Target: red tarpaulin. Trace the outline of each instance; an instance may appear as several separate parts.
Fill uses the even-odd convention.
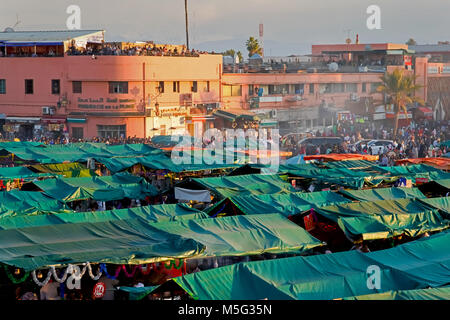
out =
[[[377,155],[373,155],[351,154],[327,154],[325,155],[316,155],[306,156],[305,155],[304,160],[313,160],[332,161],[336,161],[355,160],[363,160],[374,161],[378,160],[379,156]]]
[[[407,159],[396,160],[396,165],[411,164],[425,164],[443,170],[450,170],[450,158],[445,158],[440,157],[436,158],[427,158]]]

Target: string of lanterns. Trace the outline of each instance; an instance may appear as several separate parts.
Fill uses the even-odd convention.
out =
[[[49,268],[47,274],[43,280],[43,272],[34,270],[31,273],[33,281],[39,286],[45,286],[53,276],[54,280],[59,283],[65,283],[69,276],[74,280],[81,280],[87,271],[90,278],[95,281],[99,280],[102,275],[104,275],[110,279],[117,279],[121,271],[122,271],[127,278],[132,278],[138,269],[144,275],[148,275],[152,270],[156,270],[158,269],[155,263],[145,265],[145,268],[142,265],[134,266],[131,272],[126,269],[126,265],[121,265],[116,268],[114,275],[110,275],[107,270],[106,264],[102,263],[100,264],[96,275],[94,275],[91,264],[87,262],[82,264],[83,268],[81,270],[79,266],[70,264],[65,268],[64,272],[58,274],[56,269],[53,265]],[[15,284],[22,283],[26,281],[30,274],[29,272],[24,274],[20,279],[15,277],[8,271],[8,266],[3,265],[5,272],[9,279]],[[176,261],[164,262],[162,264],[165,268],[169,270],[173,268],[179,270],[183,267],[184,263],[183,259],[179,259],[178,264]],[[15,274],[20,274],[20,269],[16,269]]]

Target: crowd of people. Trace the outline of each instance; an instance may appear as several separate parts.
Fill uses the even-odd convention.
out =
[[[319,154],[342,153],[379,155],[383,165],[392,165],[396,160],[410,158],[417,158],[440,157],[444,156],[449,150],[443,143],[450,139],[450,135],[448,132],[449,121],[440,121],[425,120],[417,122],[411,122],[409,125],[400,127],[396,136],[392,127],[382,126],[377,127],[373,123],[367,124],[356,123],[352,121],[345,121],[339,122],[331,131],[318,131],[311,135],[318,137],[341,137],[343,142],[341,144],[327,145],[319,145],[313,148],[308,154]],[[299,139],[291,138],[287,141],[282,139],[281,143],[290,151],[295,155],[302,154],[307,154],[307,146],[303,145],[298,145]],[[393,142],[377,152],[374,152],[367,143],[355,144],[362,140],[389,140]]]
[[[171,48],[165,45],[156,45],[149,43],[142,46],[138,46],[126,48],[121,48],[118,44],[110,43],[106,43],[100,46],[87,46],[86,48],[73,46],[69,47],[66,53],[69,55],[117,55],[124,56],[122,55],[132,56],[182,56],[197,57],[201,54],[209,54],[205,51],[199,51],[194,49],[188,50],[183,45],[181,48],[177,47]]]

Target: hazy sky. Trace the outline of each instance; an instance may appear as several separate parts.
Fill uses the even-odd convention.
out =
[[[258,36],[258,23],[264,23],[265,55],[281,55],[310,53],[310,44],[331,43],[343,43],[349,32],[353,41],[357,32],[361,43],[394,42],[403,43],[412,37],[420,44],[435,43],[440,40],[450,40],[450,0],[282,0],[188,0],[189,8],[190,47],[219,51],[229,48],[245,51],[244,42],[250,36]],[[2,0],[0,4],[0,29],[15,25],[17,13],[20,21],[15,30],[43,30],[66,29],[67,14],[66,9],[71,3],[81,7],[81,29],[105,29],[106,40],[152,40],[164,43],[185,43],[184,14],[184,0],[27,0]],[[366,27],[367,7],[374,4],[381,8],[381,30],[370,30]]]

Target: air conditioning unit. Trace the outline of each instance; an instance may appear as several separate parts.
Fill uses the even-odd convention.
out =
[[[51,107],[42,107],[42,114],[45,115],[50,115],[51,113],[50,114],[51,110]]]
[[[350,100],[354,101],[358,101],[359,100],[359,96],[357,94],[353,93],[351,93],[350,98]]]

